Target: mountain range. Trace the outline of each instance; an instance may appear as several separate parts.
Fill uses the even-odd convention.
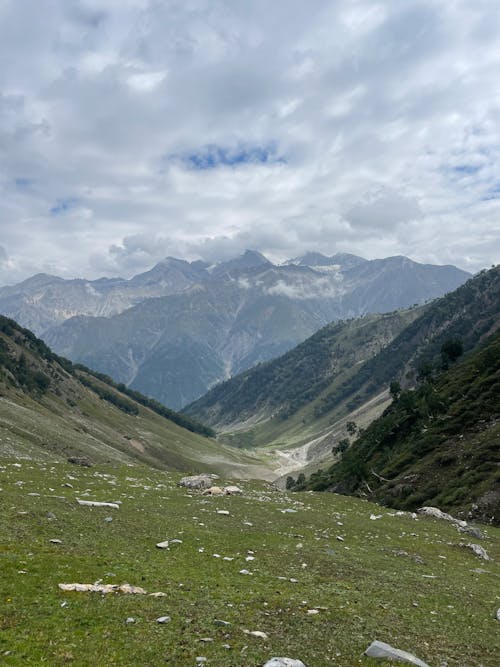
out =
[[[129,279],[67,280],[45,275],[35,276],[17,285],[0,289],[0,311],[38,333],[57,353],[95,369],[176,409],[193,401],[214,385],[258,363],[281,355],[332,321],[402,308],[427,301],[454,289],[468,278],[469,274],[455,267],[418,264],[404,257],[370,260],[343,253],[329,257],[313,252],[276,266],[257,251],[246,251],[241,257],[214,265],[168,258],[147,272]]]

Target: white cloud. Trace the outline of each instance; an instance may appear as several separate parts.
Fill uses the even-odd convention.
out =
[[[323,252],[350,251],[367,257],[406,254],[421,261],[450,262],[473,271],[499,261],[500,169],[500,52],[497,45],[500,26],[500,6],[485,0],[455,2],[359,0],[230,3],[220,0],[190,2],[138,0],[55,0],[48,4],[32,0],[0,2],[0,146],[0,243],[9,250],[8,270],[0,273],[0,281],[11,282],[43,269],[66,275],[124,274],[146,269],[165,254],[224,259],[251,246],[278,260],[316,249]],[[217,164],[196,168],[196,158],[209,146],[225,151]],[[271,145],[279,162],[261,157]],[[171,155],[186,156],[183,163],[168,160]]]

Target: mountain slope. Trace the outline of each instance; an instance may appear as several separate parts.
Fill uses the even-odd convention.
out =
[[[112,317],[75,317],[44,333],[44,338],[58,353],[99,370],[177,409],[199,397],[211,386],[256,364],[284,353],[328,323],[348,315],[358,315],[381,309],[386,300],[391,309],[424,301],[463,281],[469,275],[452,267],[427,267],[403,258],[370,261],[345,255],[328,258],[306,256],[286,265],[276,266],[258,253],[248,251],[242,257],[210,267],[184,263],[182,271],[199,271],[199,281],[187,286],[179,293],[146,300]],[[145,282],[155,279],[153,270]],[[174,260],[169,259],[169,267],[173,271]],[[390,286],[383,288],[385,275]]]
[[[342,321],[328,325],[299,345],[282,356],[269,362],[261,364],[215,387],[199,400],[186,407],[184,412],[203,420],[220,430],[236,429],[248,421],[252,425],[273,420],[283,428],[286,421],[303,407],[312,403],[334,384],[340,384],[354,373],[359,364],[372,357],[386,345],[409,323],[419,315],[420,309],[380,315],[371,315],[356,320]]]
[[[96,462],[114,461],[121,462],[141,461],[151,466],[176,470],[212,470],[255,475],[257,462],[218,445],[214,440],[204,437],[205,427],[175,414],[139,395],[127,395],[105,379],[54,355],[47,346],[30,332],[4,317],[0,317],[0,449],[3,455],[32,457],[53,460],[75,456],[85,456]]]
[[[281,358],[253,369],[216,387],[186,409],[186,413],[201,419],[226,434],[225,440],[240,446],[266,445],[281,450],[300,445],[296,450],[287,451],[287,470],[299,469],[312,462],[331,457],[331,448],[347,437],[346,424],[350,419],[363,427],[380,414],[390,401],[388,388],[391,381],[399,381],[403,387],[413,386],[419,373],[440,358],[440,348],[447,339],[459,338],[465,350],[470,350],[500,326],[500,266],[478,275],[452,293],[425,306],[401,313],[365,318],[327,327]]]
[[[500,333],[496,332],[462,361],[434,378],[430,376],[414,391],[404,391],[385,412],[367,428],[344,455],[341,461],[324,472],[315,473],[305,486],[310,489],[361,493],[391,506],[412,510],[421,505],[434,505],[451,512],[470,512],[472,516],[500,525]]]

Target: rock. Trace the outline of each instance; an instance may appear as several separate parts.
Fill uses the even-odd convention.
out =
[[[58,539],[49,539],[50,543],[55,544],[62,544],[62,540]]]
[[[500,621],[500,609],[499,607],[496,611],[496,616],[495,614],[496,620]]]
[[[303,662],[299,660],[286,657],[274,657],[267,661],[263,667],[307,667]]]
[[[104,521],[108,523],[109,523],[113,521],[113,518],[108,516],[109,517],[105,517]]]
[[[487,561],[491,560],[489,556],[483,547],[477,544],[472,543],[464,544],[462,543],[460,546],[470,549],[480,558]]]
[[[367,657],[380,658],[399,661],[415,665],[419,667],[429,667],[429,665],[410,653],[393,647],[381,641],[373,641],[371,645],[366,649],[365,654]]]
[[[70,463],[81,466],[86,467],[91,467],[92,465],[88,458],[82,457],[70,457],[66,460]]]
[[[59,583],[58,586],[61,591],[67,592],[71,591],[82,592],[93,592],[105,594],[120,592],[126,594],[148,594],[143,588],[126,584],[119,585],[94,583],[95,584],[79,584],[79,583],[63,584]]]
[[[417,510],[418,514],[435,518],[448,521],[453,523],[458,526],[464,528],[467,526],[467,522],[457,519],[435,507],[425,506]]]
[[[484,539],[484,536],[481,530],[475,526],[470,525],[464,526],[466,527],[459,526],[459,531],[465,533],[469,534],[477,539]]]
[[[249,571],[245,569],[243,569],[239,571],[240,574],[245,575],[249,575],[253,574]]]
[[[132,617],[128,617],[125,622],[127,624],[132,624],[136,622],[136,619]]]
[[[102,502],[94,501],[90,501],[77,499],[77,503],[80,505],[84,506],[101,507],[108,507],[118,509],[120,507],[118,503]]]
[[[207,663],[207,658],[204,656],[199,656],[197,657],[196,658],[196,663],[199,664],[204,664],[206,661]]]
[[[163,592],[159,592],[150,593],[149,596],[151,597],[158,598],[163,597],[167,597],[167,594]]]
[[[224,487],[224,491],[226,495],[236,495],[241,494],[243,493],[242,489],[237,486],[233,485],[228,486]]]
[[[230,626],[231,624],[230,622],[219,619],[214,619],[214,625],[219,626]]]
[[[244,633],[250,636],[251,636],[265,640],[269,638],[267,634],[261,631],[253,631],[243,630]]]
[[[49,511],[48,513],[47,511],[47,517],[49,520],[53,520],[57,518],[56,517],[54,513]]]
[[[224,491],[221,487],[217,486],[212,486],[203,491],[202,495],[219,496],[225,495]]]
[[[156,619],[156,621],[157,623],[161,624],[165,624],[170,622],[171,621],[171,617],[169,616],[162,616]]]
[[[156,547],[162,549],[167,549],[169,546],[169,542],[167,539],[166,541],[160,542],[156,544]]]
[[[213,479],[211,475],[205,474],[200,475],[188,476],[181,479],[178,484],[179,486],[184,487],[195,490],[203,490],[212,487]]]
[[[226,510],[217,510],[217,514],[222,515],[230,516],[230,512]]]

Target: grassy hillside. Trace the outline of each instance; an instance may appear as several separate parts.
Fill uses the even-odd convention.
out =
[[[339,462],[323,472],[315,473],[304,486],[316,490],[334,490],[350,493],[360,493],[389,505],[406,509],[413,509],[423,504],[436,505],[443,509],[466,513],[500,525],[500,334],[496,333],[482,345],[446,371],[438,372],[429,368],[416,391],[403,391],[389,408],[363,432]]]
[[[135,392],[124,393],[104,376],[92,374],[88,369],[77,367],[53,354],[47,346],[30,332],[8,319],[0,317],[0,453],[46,459],[57,459],[84,455],[94,462],[116,461],[127,462],[139,460],[152,466],[177,470],[196,470],[231,471],[254,475],[260,468],[254,468],[255,460],[224,447],[203,435],[211,432],[202,425],[182,415],[177,414]]]
[[[448,523],[387,512],[367,501],[331,494],[285,494],[262,484],[244,483],[242,497],[206,498],[176,487],[178,476],[136,466],[98,466],[87,470],[64,463],[46,463],[0,459],[1,510],[0,561],[0,662],[7,667],[115,665],[125,667],[149,665],[194,666],[198,657],[206,657],[206,664],[223,667],[256,667],[277,654],[300,659],[309,667],[329,665],[374,667],[382,663],[361,655],[374,638],[412,652],[431,665],[496,667],[500,648],[496,611],[500,605],[497,585],[500,575],[500,530],[487,526],[481,543],[493,560],[485,563],[460,544],[471,540]],[[96,583],[140,586],[149,593],[164,592],[163,596],[61,592],[59,583]],[[121,501],[119,509],[82,507],[75,500]],[[167,550],[155,548],[158,541],[180,539]],[[170,622],[159,624],[156,618],[170,616]],[[263,632],[268,639],[246,633]]]

